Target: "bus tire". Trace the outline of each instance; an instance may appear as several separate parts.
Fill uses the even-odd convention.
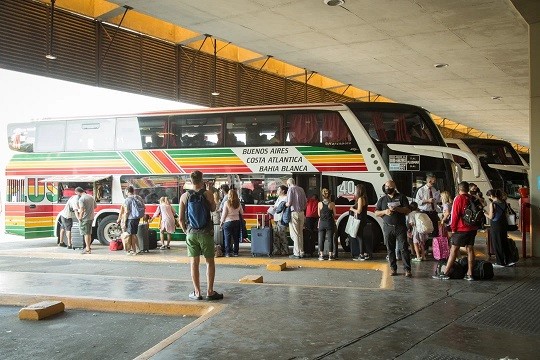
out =
[[[376,221],[368,218],[368,219],[364,233],[364,237],[371,237],[373,246],[373,252],[386,251],[386,248],[384,244],[384,240],[382,231],[380,227]],[[345,252],[350,252],[350,246],[347,241],[348,236],[345,232],[346,221],[341,221],[338,230],[338,234],[341,246]],[[371,231],[371,234],[365,233]]]
[[[108,215],[99,221],[97,232],[97,237],[99,242],[103,245],[109,245],[110,241],[117,239],[119,239],[121,234],[121,230],[120,226],[117,222],[118,216],[116,215]]]

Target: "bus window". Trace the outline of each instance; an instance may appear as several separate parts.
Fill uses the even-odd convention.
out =
[[[454,160],[461,168],[469,170],[471,169],[471,167],[468,161],[464,158],[460,156],[456,155],[452,155]],[[450,147],[454,148],[459,149],[459,148],[458,144],[452,143],[451,143],[446,144]]]
[[[168,123],[167,122],[168,116],[158,116],[156,117],[143,117],[139,118],[139,126],[142,146],[144,149],[148,149],[165,148],[166,144],[165,134],[168,135],[167,130]]]
[[[48,122],[40,122],[36,123],[36,139],[38,139],[35,144],[34,149],[35,152],[60,152],[64,151],[66,138],[66,121],[52,121]]]
[[[111,118],[109,119],[97,119],[71,120],[66,122],[66,140],[65,151],[86,151],[109,150],[114,149],[115,143],[115,136],[116,118]]]
[[[179,116],[177,117],[172,117],[171,119],[169,132],[171,135],[169,139],[169,148],[184,147],[212,147],[221,146],[222,142],[222,117],[193,117]]]
[[[234,146],[242,145],[253,146],[258,146],[266,144],[278,144],[282,141],[280,139],[281,115],[253,114],[251,115],[241,115],[227,118],[227,145]]]
[[[287,116],[287,122],[286,127],[287,133],[287,137],[286,141],[291,145],[302,144],[316,144],[320,143],[320,136],[321,132],[319,128],[317,113],[299,113],[297,114],[292,114]]]
[[[367,131],[371,138],[377,142],[384,143],[400,143],[421,144],[432,145],[435,138],[424,120],[419,114],[413,113],[405,113],[383,112],[379,111],[375,112],[365,111],[361,111],[353,109],[353,111]]]
[[[22,152],[34,152],[34,146],[36,130],[36,123],[14,123],[14,124],[8,124],[7,131],[9,148],[12,150]]]
[[[180,189],[183,189],[187,178],[189,178],[189,175],[180,176],[168,175],[124,175],[126,176],[121,176],[120,181],[123,195],[125,196],[125,190],[129,185],[133,186],[136,194],[142,197],[146,204],[158,204],[160,198],[165,196],[168,197],[171,204],[178,204],[180,194],[179,193]]]
[[[376,191],[371,183],[358,180],[353,180],[349,178],[345,178],[333,176],[327,176],[323,175],[322,180],[322,187],[329,189],[336,205],[350,205],[354,203],[354,200],[357,184],[363,184],[366,190],[369,205],[377,202],[378,199]]]

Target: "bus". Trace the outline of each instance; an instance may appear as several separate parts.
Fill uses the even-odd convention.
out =
[[[80,186],[95,197],[98,205],[93,225],[93,237],[105,245],[120,235],[116,222],[126,187],[131,184],[147,204],[147,213],[154,213],[159,196],[169,196],[177,210],[179,196],[191,187],[189,175],[194,170],[202,170],[207,187],[214,189],[226,183],[237,188],[244,204],[247,229],[256,224],[256,214],[265,213],[274,202],[277,187],[291,177],[310,194],[318,194],[322,187],[330,189],[337,205],[337,240],[347,249],[344,219],[353,200],[356,184],[364,184],[368,192],[369,212],[368,234],[377,244],[383,242],[381,220],[374,215],[374,207],[386,181],[393,178],[399,191],[412,198],[416,184],[425,179],[427,173],[433,173],[437,179],[437,188],[455,193],[456,175],[460,172],[451,154],[462,156],[475,166],[477,159],[470,153],[447,147],[439,131],[426,111],[418,106],[394,103],[335,103],[261,106],[161,112],[131,115],[53,119],[8,125],[8,146],[16,152],[6,167],[7,186],[6,217],[6,231],[30,238],[58,235],[58,214],[76,187]],[[176,233],[174,239],[182,239],[184,234]]]
[[[508,202],[514,210],[519,210],[518,200],[520,199],[519,189],[523,187],[529,187],[528,174],[529,166],[525,161],[512,146],[509,142],[503,140],[472,138],[462,138],[460,139],[445,139],[448,146],[465,151],[473,153],[478,159],[481,166],[480,173],[480,177],[476,178],[473,174],[473,170],[467,159],[462,158],[458,155],[454,155],[454,160],[459,164],[462,169],[463,175],[463,180],[475,183],[484,195],[489,189],[501,189],[508,195]]]

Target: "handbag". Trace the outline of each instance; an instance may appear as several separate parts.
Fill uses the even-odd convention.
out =
[[[354,238],[356,237],[359,229],[360,223],[360,219],[358,219],[353,215],[349,215],[345,229],[345,232],[350,236]]]
[[[515,211],[511,208],[509,204],[507,202],[506,210],[507,230],[508,231],[516,231],[518,228],[516,220],[516,215]]]
[[[118,251],[123,250],[123,243],[121,239],[110,240],[109,247],[110,251]]]

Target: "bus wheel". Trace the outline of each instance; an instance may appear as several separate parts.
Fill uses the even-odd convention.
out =
[[[98,226],[97,233],[98,240],[101,244],[105,245],[109,245],[110,241],[117,239],[119,239],[121,234],[121,230],[120,226],[116,223],[118,216],[116,215],[108,215],[100,221]]]

